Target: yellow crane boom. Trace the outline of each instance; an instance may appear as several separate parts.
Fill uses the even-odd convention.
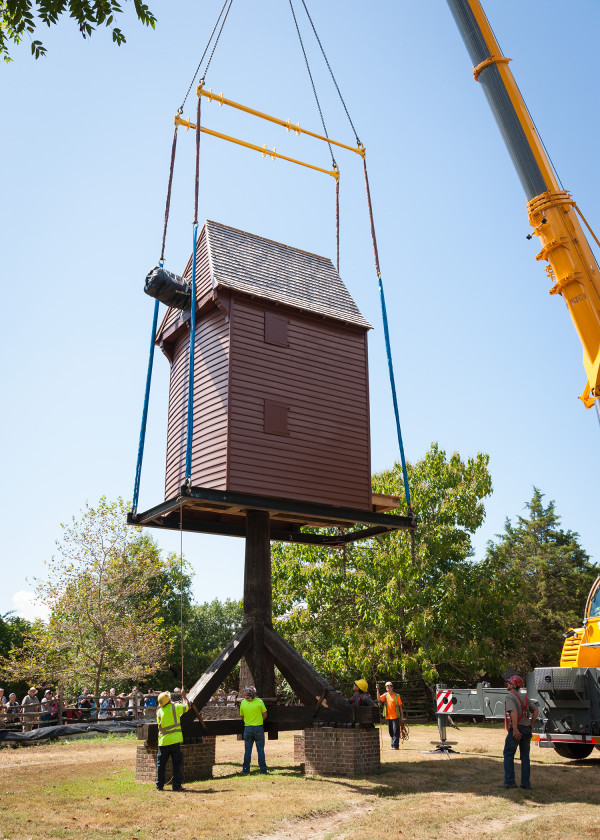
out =
[[[558,294],[563,297],[583,347],[583,361],[587,382],[581,398],[588,409],[597,400],[596,408],[600,405],[600,273],[598,265],[580,222],[580,213],[571,195],[559,185],[547,155],[508,64],[510,60],[503,56],[479,0],[447,0],[474,66],[473,76],[482,85],[526,195],[529,221],[542,246],[536,259],[547,262],[546,271],[552,283],[549,294]]]

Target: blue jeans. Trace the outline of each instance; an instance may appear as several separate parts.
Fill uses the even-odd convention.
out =
[[[156,785],[157,789],[162,790],[165,783],[165,776],[166,766],[170,756],[172,760],[173,776],[172,788],[175,790],[182,786],[182,779],[183,757],[180,743],[175,744],[159,746],[157,753],[157,768]]]
[[[400,732],[400,722],[398,718],[395,719],[388,719],[388,728],[391,739],[391,746],[394,750],[399,748]]]
[[[253,744],[256,744],[259,768],[261,772],[266,772],[267,768],[266,765],[264,748],[265,740],[264,729],[262,725],[257,726],[245,726],[244,731],[244,736],[245,748],[242,772],[250,772],[251,757]]]
[[[515,773],[514,758],[518,748],[520,753],[521,767],[521,777],[520,781],[521,787],[529,788],[530,784],[530,744],[532,736],[532,728],[519,725],[518,728],[522,736],[521,740],[517,741],[514,737],[511,731],[507,734],[503,753],[504,761],[504,784],[516,784],[515,777]]]

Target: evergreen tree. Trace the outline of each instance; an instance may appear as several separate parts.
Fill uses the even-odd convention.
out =
[[[534,488],[532,499],[527,505],[529,517],[518,516],[515,525],[507,518],[504,531],[496,543],[489,541],[487,549],[487,561],[491,574],[498,579],[505,578],[507,589],[517,595],[516,606],[504,610],[510,644],[507,650],[511,657],[511,665],[520,672],[526,673],[536,667],[555,666],[559,664],[564,632],[571,627],[581,626],[587,595],[599,571],[580,544],[578,534],[561,528],[554,501],[544,506],[544,496],[538,488]]]

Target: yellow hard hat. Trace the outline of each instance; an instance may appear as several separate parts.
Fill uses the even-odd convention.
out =
[[[368,683],[363,679],[359,679],[355,681],[355,685],[363,692],[367,691],[368,687]]]
[[[169,703],[171,699],[171,695],[169,691],[164,691],[159,694],[157,700],[161,707]]]

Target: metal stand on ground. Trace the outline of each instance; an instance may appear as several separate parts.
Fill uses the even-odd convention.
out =
[[[430,751],[422,751],[431,754],[443,754],[450,758],[452,754],[461,754],[451,748],[457,743],[455,742],[448,742],[446,738],[448,719],[448,712],[451,711],[453,705],[452,690],[448,690],[443,684],[436,685],[436,714],[440,738],[438,742],[431,742],[436,748]]]
[[[438,742],[434,741],[430,742],[435,746],[435,750],[422,751],[429,754],[442,754],[450,758],[452,754],[461,754],[452,748],[458,742],[450,742],[446,740],[448,714],[437,714],[437,720],[440,737]]]

